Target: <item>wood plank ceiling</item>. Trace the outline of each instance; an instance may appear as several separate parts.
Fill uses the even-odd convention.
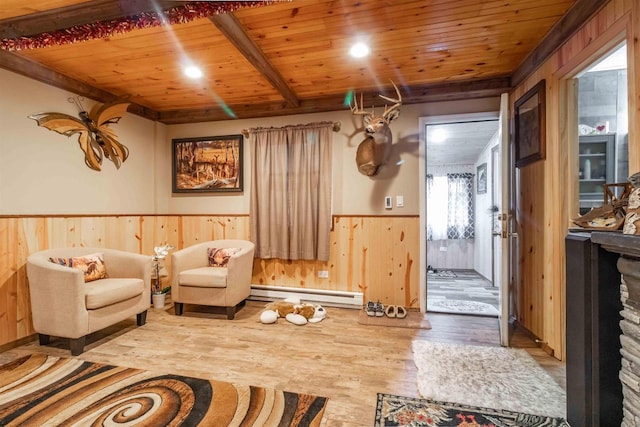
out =
[[[583,21],[607,2],[600,0],[297,0],[217,15],[183,24],[142,29],[102,39],[14,52],[0,51],[0,66],[100,101],[127,95],[135,103],[129,110],[166,124],[278,115],[343,109],[346,96],[353,91],[363,92],[368,105],[382,92],[390,94],[390,79],[399,85],[406,103],[494,96],[508,89],[515,83],[510,76],[521,75],[546,57],[560,41],[577,29]],[[21,0],[3,0],[0,4],[0,39],[31,35],[93,21],[109,19],[151,9],[156,3],[165,8],[183,3],[173,1],[129,0],[124,11],[117,0],[31,0],[28,4]],[[371,47],[371,55],[363,59],[350,58],[347,51],[356,40],[365,40]],[[189,61],[203,68],[204,78],[190,81],[181,70]]]

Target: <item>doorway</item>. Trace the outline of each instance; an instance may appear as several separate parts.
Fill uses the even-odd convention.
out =
[[[500,147],[498,114],[480,114],[431,118],[424,126],[425,146],[425,184],[426,240],[424,244],[426,252],[426,310],[432,312],[499,317],[499,282],[495,282],[494,266],[493,235],[497,225],[497,210],[494,192],[499,190],[499,160],[496,167],[496,156]]]
[[[603,56],[600,60],[576,76],[578,91],[578,199],[579,213],[583,215],[593,208],[602,206],[605,199],[605,184],[625,183],[629,175],[628,158],[628,103],[627,58],[626,41],[622,44]],[[615,196],[619,197],[623,187],[612,187]]]

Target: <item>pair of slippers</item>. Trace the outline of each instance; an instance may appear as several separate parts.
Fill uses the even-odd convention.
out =
[[[407,311],[403,306],[389,305],[385,307],[385,315],[390,318],[395,318],[402,319],[406,317],[407,315]]]

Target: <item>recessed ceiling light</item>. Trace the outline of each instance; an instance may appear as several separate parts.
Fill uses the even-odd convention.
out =
[[[195,79],[200,78],[204,75],[201,69],[195,66],[189,66],[184,69],[185,76],[186,75],[191,78]]]
[[[361,58],[366,56],[369,54],[370,50],[368,45],[362,42],[357,42],[351,47],[350,51],[350,55],[355,58]]]

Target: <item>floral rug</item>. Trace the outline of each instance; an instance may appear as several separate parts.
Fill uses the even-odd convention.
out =
[[[375,426],[386,427],[399,426],[424,427],[570,427],[565,419],[539,415],[526,414],[505,410],[500,410],[469,406],[455,403],[441,402],[425,399],[406,397],[378,393]]]

